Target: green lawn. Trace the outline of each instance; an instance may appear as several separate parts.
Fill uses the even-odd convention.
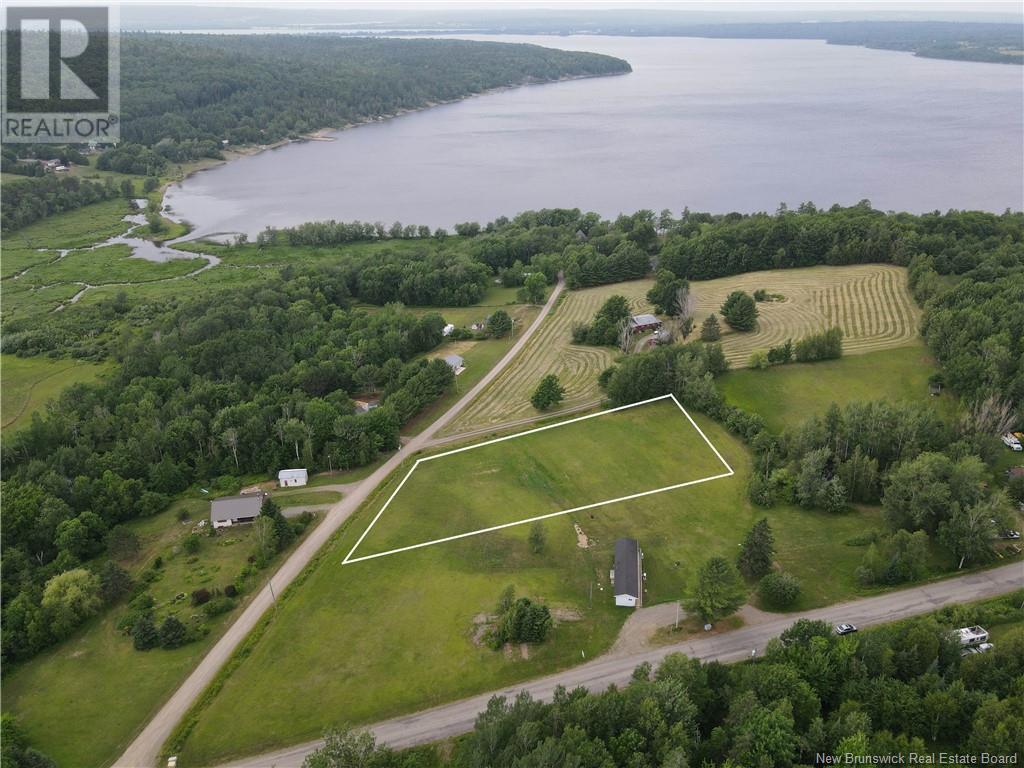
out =
[[[800,423],[811,415],[823,415],[833,401],[841,406],[850,402],[883,399],[898,401],[928,403],[948,417],[955,417],[956,403],[954,396],[946,391],[939,398],[928,395],[928,377],[938,369],[928,350],[919,342],[909,346],[845,357],[835,361],[779,366],[763,370],[740,370],[729,372],[717,381],[729,403],[764,416],[769,430],[777,432]]]
[[[271,496],[282,508],[302,506],[309,506],[327,504],[332,504],[341,500],[342,496],[340,492],[328,490],[299,490],[295,491],[272,491]]]
[[[62,643],[17,667],[8,666],[4,679],[4,711],[15,711],[33,746],[52,756],[61,767],[109,765],[196,665],[236,616],[238,609],[207,621],[208,635],[176,650],[134,651],[131,640],[115,628],[125,609],[122,603],[100,615]],[[151,584],[150,591],[156,601],[158,621],[171,612],[187,623],[200,611],[186,600],[173,602],[177,593],[228,585],[245,565],[253,549],[251,526],[232,527],[213,538],[202,536],[200,552],[191,556],[181,550],[181,541],[190,531],[194,522],[207,514],[209,506],[206,499],[183,499],[158,516],[129,523],[141,540],[140,554],[124,564],[136,579],[160,556],[163,561],[159,579]],[[275,563],[257,575],[258,586],[273,570]],[[190,522],[179,522],[178,513],[184,510],[190,514]],[[256,593],[256,583],[246,591],[246,596]]]
[[[590,417],[492,443],[424,459],[411,474],[354,555],[360,557],[480,529],[714,476],[728,471],[672,400],[659,401]]]
[[[33,412],[42,410],[47,402],[57,396],[65,388],[73,384],[94,381],[105,373],[112,370],[112,366],[65,359],[53,359],[42,357],[20,358],[13,355],[1,355],[0,360],[0,377],[2,381],[0,407],[3,429],[12,431],[29,423]]]
[[[347,524],[279,603],[279,609],[247,643],[235,667],[206,706],[189,718],[183,745],[177,738],[172,746],[184,765],[202,765],[314,738],[330,725],[364,723],[420,709],[565,668],[607,650],[630,611],[614,608],[608,578],[614,541],[621,536],[637,536],[646,553],[648,604],[683,597],[699,564],[710,555],[733,556],[746,531],[765,511],[751,507],[744,493],[750,458],[743,446],[712,421],[698,416],[697,422],[736,470],[737,476],[544,521],[547,543],[544,553],[533,555],[528,545],[529,524],[346,565],[341,561],[409,467],[397,471]],[[801,608],[822,605],[858,594],[852,574],[864,551],[842,542],[880,524],[878,510],[856,510],[840,517],[783,506],[767,511],[778,543],[777,562],[805,581]],[[491,611],[499,593],[508,584],[554,608],[575,610],[581,618],[558,623],[549,642],[531,650],[528,659],[489,650],[474,643],[474,616]],[[657,444],[678,421],[654,418],[634,427],[641,434],[628,437],[630,447],[647,439]],[[671,450],[684,463],[694,454],[682,438]],[[590,548],[578,548],[574,522],[590,537]],[[569,450],[587,458],[593,453],[587,445]],[[614,415],[578,422],[597,426]],[[582,478],[563,478],[567,489]],[[603,448],[608,457],[627,453]],[[599,483],[596,472],[586,476]]]

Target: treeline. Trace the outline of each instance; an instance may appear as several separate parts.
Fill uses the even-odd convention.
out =
[[[992,541],[1012,526],[1012,501],[1004,490],[990,487],[983,458],[993,452],[992,402],[972,407],[956,426],[949,425],[929,407],[884,402],[852,403],[843,408],[833,405],[824,417],[813,416],[797,428],[773,436],[761,417],[728,404],[712,380],[728,367],[718,344],[693,343],[677,347],[664,347],[625,358],[601,374],[599,382],[615,406],[672,393],[685,405],[709,414],[750,444],[756,456],[747,494],[755,504],[767,507],[779,502],[841,514],[852,503],[881,503],[889,532],[867,536],[849,545],[868,547],[858,577],[863,584],[891,584],[919,579],[927,574],[929,542],[932,538],[954,557],[957,567],[993,558]]]
[[[76,622],[59,623],[44,601],[54,579],[105,551],[120,523],[164,509],[172,496],[198,482],[220,489],[232,486],[231,476],[275,473],[279,468],[299,464],[314,470],[361,466],[398,447],[400,426],[450,387],[454,374],[444,361],[421,359],[441,341],[444,322],[437,313],[418,317],[394,305],[372,313],[350,309],[345,274],[335,270],[291,271],[288,276],[229,294],[199,297],[159,309],[153,305],[120,326],[117,345],[118,371],[100,384],[72,386],[42,416],[4,440],[2,498],[4,659],[21,659],[65,635]],[[350,394],[377,393],[382,407],[356,415]]]
[[[551,702],[539,701],[522,692],[514,700],[495,696],[477,717],[472,733],[443,753],[429,746],[400,754],[375,745],[370,735],[333,731],[323,748],[306,759],[304,768],[357,764],[378,768],[570,766],[773,768],[821,764],[821,754],[838,760],[890,755],[893,762],[927,762],[937,749],[972,755],[986,753],[1007,763],[1019,761],[1024,730],[1024,697],[1016,683],[1024,672],[1024,634],[1019,629],[1004,636],[989,653],[961,657],[961,645],[951,630],[960,626],[1020,621],[1020,592],[979,606],[955,606],[931,615],[838,638],[826,622],[799,620],[771,642],[755,662],[728,665],[669,654],[656,669],[646,662],[636,668],[629,683],[598,693],[557,688]]]
[[[610,221],[575,209],[544,209],[501,218],[482,226],[472,221],[457,225],[462,237],[444,240],[444,249],[463,253],[514,284],[524,272],[541,273],[551,283],[562,270],[569,288],[578,288],[647,276],[656,264],[658,277],[654,298],[672,304],[670,293],[691,280],[711,279],[757,270],[860,263],[891,263],[909,267],[911,290],[924,307],[923,330],[927,341],[949,372],[948,385],[971,400],[997,392],[1019,404],[1024,398],[1024,314],[1018,310],[1024,298],[1024,215],[1018,213],[995,214],[954,210],[921,215],[883,213],[864,201],[856,205],[822,210],[807,202],[794,211],[783,207],[775,213],[711,215],[684,210],[680,216],[642,211]],[[334,245],[357,240],[420,237],[437,238],[425,228],[365,223],[341,224],[332,222],[267,233],[264,245],[272,242],[311,245]],[[806,341],[800,351],[804,359],[830,359],[841,341],[833,335]]]
[[[44,177],[25,182],[5,184],[0,205],[0,229],[5,235],[47,216],[76,209],[89,204],[118,196],[121,192],[109,178],[101,182],[47,173]]]
[[[121,36],[122,97],[122,139],[152,147],[162,140],[228,141],[232,144],[268,143],[310,132],[473,95],[492,88],[571,77],[617,74],[631,71],[626,61],[593,53],[563,51],[535,46],[455,40],[407,40],[352,38],[329,35],[174,35],[134,34]]]

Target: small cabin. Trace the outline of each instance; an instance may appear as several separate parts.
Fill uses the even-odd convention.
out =
[[[305,486],[308,481],[308,473],[306,468],[297,468],[295,469],[284,469],[279,471],[278,476],[278,483],[280,488]]]
[[[461,374],[465,369],[465,362],[463,358],[456,354],[449,354],[443,358],[444,362],[448,364],[456,376]]]
[[[642,607],[643,573],[642,563],[643,555],[636,539],[624,538],[616,541],[614,551],[614,568],[611,573],[611,579],[614,589],[615,605],[625,607]]]

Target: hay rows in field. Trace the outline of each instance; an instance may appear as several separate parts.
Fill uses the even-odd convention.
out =
[[[844,353],[855,354],[905,345],[917,335],[918,311],[907,289],[905,269],[888,265],[856,265],[843,267],[818,267],[795,270],[772,270],[695,283],[693,288],[697,301],[697,325],[711,312],[716,312],[728,294],[737,289],[750,293],[759,288],[785,296],[782,301],[759,303],[758,329],[751,333],[735,333],[723,325],[723,349],[732,367],[745,367],[752,352],[780,344],[788,338],[796,339],[835,325],[844,331]]]
[[[848,266],[764,271],[693,283],[692,289],[698,305],[695,314],[697,328],[708,314],[717,311],[728,294],[736,289],[751,293],[760,287],[784,297],[781,301],[760,303],[758,329],[749,333],[734,333],[723,324],[722,346],[732,367],[745,367],[753,350],[762,350],[837,325],[844,331],[844,353],[855,354],[905,345],[916,337],[919,313],[907,289],[905,269],[887,265],[856,265]],[[497,425],[536,414],[528,400],[541,376],[555,372],[566,389],[565,408],[600,398],[596,376],[616,358],[617,350],[572,345],[571,330],[576,323],[589,322],[602,303],[613,294],[625,295],[635,311],[650,311],[645,295],[653,281],[641,280],[567,293],[553,315],[547,319],[514,362],[445,430],[451,434]]]
[[[650,281],[642,280],[580,291],[566,292],[552,316],[544,322],[515,361],[471,404],[446,431],[453,433],[499,424],[537,414],[529,399],[540,378],[554,372],[567,392],[561,407],[571,407],[600,397],[596,380],[597,374],[613,362],[616,353],[614,349],[574,345],[570,342],[572,329],[576,324],[589,322],[604,301],[613,294],[621,294],[627,297],[635,311],[650,310],[644,296],[650,286]]]

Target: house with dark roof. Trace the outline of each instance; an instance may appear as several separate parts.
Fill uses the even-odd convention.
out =
[[[261,507],[268,494],[262,493],[244,494],[214,499],[211,503],[210,520],[213,527],[218,528],[253,522],[260,513]]]
[[[659,330],[662,326],[662,322],[651,314],[641,314],[630,317],[630,331],[634,333],[640,333],[655,330]]]
[[[642,603],[643,577],[643,554],[636,539],[624,538],[616,541],[614,551],[614,568],[611,573],[616,605],[626,607],[641,607]]]

